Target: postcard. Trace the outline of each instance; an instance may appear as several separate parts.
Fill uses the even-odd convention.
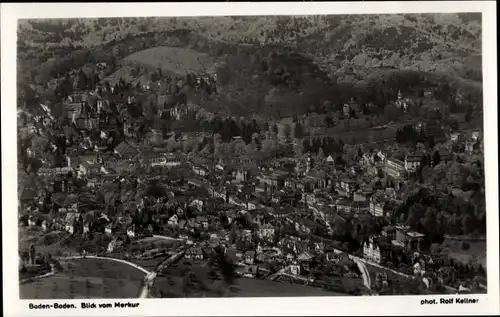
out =
[[[442,2],[134,3],[51,3],[2,4],[2,176],[4,311],[7,316],[74,316],[335,315],[499,314],[497,81],[495,1]]]

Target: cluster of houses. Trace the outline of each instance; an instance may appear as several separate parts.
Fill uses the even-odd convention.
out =
[[[140,124],[132,117],[127,109],[137,104],[135,98],[129,96],[114,98],[114,86],[109,93],[103,85],[98,91],[87,94],[72,94],[66,100],[67,118],[77,130],[83,132],[82,140],[65,151],[65,166],[56,167],[42,166],[37,173],[48,181],[50,194],[26,186],[20,195],[21,223],[31,227],[39,227],[45,231],[65,231],[72,235],[101,232],[113,238],[106,249],[109,254],[117,251],[124,243],[123,235],[134,241],[145,234],[156,235],[175,234],[174,238],[191,245],[184,256],[194,261],[202,261],[208,257],[210,247],[223,245],[227,256],[237,265],[239,274],[255,277],[259,271],[272,272],[277,266],[288,274],[297,276],[309,272],[321,263],[327,261],[348,268],[353,265],[346,255],[326,239],[345,227],[347,220],[367,215],[376,218],[390,218],[401,201],[401,186],[424,164],[431,166],[435,161],[431,154],[423,152],[407,153],[402,161],[381,151],[364,153],[357,162],[350,162],[345,166],[337,166],[332,156],[322,159],[314,158],[307,154],[300,158],[270,159],[257,155],[241,155],[229,159],[200,165],[181,152],[172,153],[165,148],[154,147],[164,141],[164,133],[153,126],[148,143],[133,137]],[[115,182],[124,184],[140,180],[146,182],[153,179],[162,181],[162,169],[178,169],[187,174],[175,184],[168,184],[169,196],[152,202],[145,197],[137,206],[137,211],[155,210],[151,221],[145,226],[134,223],[125,206],[119,215],[106,213],[105,206],[96,204],[96,190],[106,183]],[[392,261],[402,253],[419,252],[423,235],[399,224],[385,228],[362,243],[362,255],[366,260],[380,264]],[[184,104],[180,104],[170,95],[160,95],[157,101],[171,117],[178,120],[192,114],[193,109]],[[463,145],[466,152],[471,153],[481,144],[481,134],[473,133],[469,139],[459,134],[450,135],[451,141]],[[64,198],[53,204],[57,216],[50,220],[37,217],[48,196]],[[137,166],[145,167],[149,175],[132,179],[124,179],[121,175]],[[117,128],[119,122],[127,139],[113,145],[112,131]],[[454,160],[450,153],[438,153],[440,162],[446,164]],[[397,105],[405,111],[409,101],[398,94]],[[352,99],[344,108],[346,116],[356,107]],[[188,194],[195,189],[203,189],[207,195],[195,196]],[[44,108],[47,121],[54,123],[51,113]],[[82,191],[90,192],[90,197],[82,197]],[[77,195],[75,182],[81,181]],[[123,203],[118,198],[113,208]],[[213,208],[215,202],[225,208]],[[172,204],[177,206],[173,212],[169,211]],[[198,85],[205,80],[197,78]],[[200,239],[200,232],[207,233]]]

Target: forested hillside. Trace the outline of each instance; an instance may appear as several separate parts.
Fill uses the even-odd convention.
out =
[[[400,89],[412,92],[445,83],[449,84],[453,95],[466,94],[466,100],[481,101],[481,16],[472,14],[423,15],[344,15],[293,17],[283,16],[172,18],[113,18],[21,21],[19,31],[19,80],[39,85],[85,65],[104,61],[111,65],[115,71],[131,61],[142,66],[178,70],[211,66],[205,63],[200,64],[196,54],[207,55],[220,75],[221,85],[219,99],[207,101],[224,105],[224,110],[243,115],[258,113],[273,117],[283,117],[302,113],[326,100],[339,105],[356,92],[360,99],[380,98],[384,104],[395,98],[397,90],[384,84],[396,82],[392,78],[410,75],[407,80],[397,82]],[[175,58],[177,65],[171,63],[173,50],[168,47],[186,50],[186,54],[176,54],[185,58]],[[167,48],[152,54],[147,52],[159,46]],[[384,90],[384,98],[374,96]]]

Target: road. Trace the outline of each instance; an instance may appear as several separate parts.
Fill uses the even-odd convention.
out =
[[[140,290],[138,298],[148,298],[151,289],[157,276],[156,270],[150,271],[134,263],[130,262],[126,260],[108,257],[104,257],[88,255],[87,256],[77,255],[79,256],[59,257],[55,259],[61,260],[84,259],[82,258],[94,259],[98,259],[119,262],[128,265],[137,269],[146,274],[144,281],[144,285]],[[163,262],[160,266],[164,269],[177,260],[181,258],[184,253],[184,250],[173,255]],[[50,272],[42,277],[53,275],[55,272]]]
[[[349,256],[357,265],[362,275],[363,282],[365,287],[369,290],[371,291],[371,278],[368,269],[367,269],[365,264],[358,258],[354,256]]]
[[[150,272],[150,273],[146,275],[143,288],[142,288],[140,293],[139,298],[148,298],[149,292],[152,287],[154,283],[155,277],[156,279],[157,273],[155,272]]]

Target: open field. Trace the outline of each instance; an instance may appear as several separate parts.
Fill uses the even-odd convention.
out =
[[[207,55],[193,50],[181,48],[171,47],[160,46],[137,52],[124,58],[123,60],[125,64],[130,63],[136,63],[147,66],[162,69],[162,71],[170,72],[184,76],[185,70],[190,69],[194,71],[202,71],[207,68],[212,66],[212,61]]]
[[[470,246],[465,250],[463,249],[461,240],[446,239],[442,245],[447,252],[448,257],[464,265],[472,265],[476,266],[479,264],[485,269],[487,265],[486,256],[486,241],[476,240],[478,241],[468,240],[463,240]]]
[[[20,299],[65,299],[88,298],[134,298],[138,296],[141,287],[144,274],[136,269],[127,265],[111,261],[94,259],[80,259],[76,260],[60,261],[63,267],[63,271],[52,276],[34,281],[35,282],[20,285]]]
[[[347,295],[342,293],[326,291],[315,287],[296,284],[259,279],[245,278],[236,278],[233,284],[228,289],[224,287],[222,280],[214,280],[208,277],[209,269],[202,265],[198,264],[186,265],[187,261],[182,261],[178,264],[173,266],[166,272],[165,276],[160,276],[155,280],[154,287],[162,292],[164,297],[269,297],[292,296],[338,296]],[[183,279],[187,272],[192,272],[196,275],[195,287],[191,287],[189,291],[184,290],[184,281]]]
[[[183,281],[181,277],[162,277],[156,279],[154,286],[163,292],[165,297],[274,297],[317,296],[345,296],[346,294],[337,293],[323,290],[319,288],[284,282],[278,282],[260,279],[244,278],[237,278],[232,286],[227,290],[223,292],[219,291],[223,288],[222,282],[218,280],[215,281],[207,280],[204,285],[208,288],[206,290],[189,294],[186,294],[183,289]]]

